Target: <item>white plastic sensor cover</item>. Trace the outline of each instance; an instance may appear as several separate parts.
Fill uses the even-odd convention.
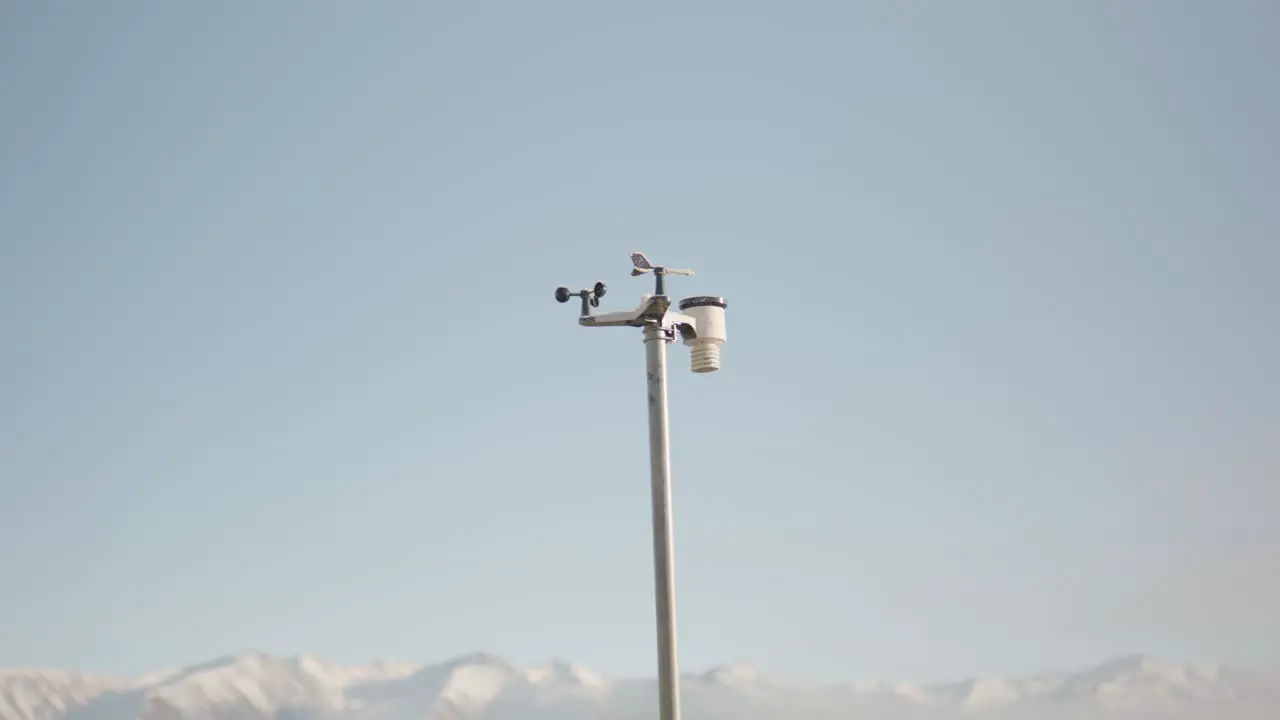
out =
[[[720,369],[720,346],[727,341],[725,313],[728,304],[722,297],[710,296],[699,296],[684,299],[679,305],[679,310],[694,320],[696,336],[685,340],[691,351],[691,370],[695,373],[710,373]]]

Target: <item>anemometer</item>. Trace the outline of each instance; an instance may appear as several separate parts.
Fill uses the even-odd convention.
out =
[[[699,374],[715,372],[720,368],[720,347],[726,340],[725,312],[728,305],[721,296],[696,296],[683,299],[674,312],[665,290],[666,276],[694,276],[693,270],[653,265],[642,252],[631,252],[632,276],[654,275],[655,292],[642,296],[640,304],[631,310],[592,314],[607,290],[603,281],[575,293],[562,286],[555,290],[556,301],[566,303],[575,296],[581,300],[579,324],[585,327],[637,327],[642,329],[646,352],[653,530],[660,720],[680,720],[679,677],[676,643],[676,612],[670,478],[666,345],[679,337],[691,351],[691,371]]]
[[[556,288],[555,296],[558,302],[565,303],[576,296],[581,299],[579,325],[590,327],[626,326],[645,328],[648,343],[648,330],[656,330],[655,335],[664,335],[669,343],[678,335],[691,350],[692,371],[696,373],[714,372],[720,368],[720,347],[726,340],[725,312],[727,304],[723,297],[709,296],[688,297],[679,303],[677,312],[671,312],[671,300],[665,293],[665,276],[694,276],[694,270],[652,265],[642,252],[631,252],[632,277],[653,273],[655,281],[655,293],[643,295],[640,303],[635,309],[592,315],[592,308],[599,308],[599,300],[608,292],[604,282],[596,282],[593,287],[572,293],[567,287]]]

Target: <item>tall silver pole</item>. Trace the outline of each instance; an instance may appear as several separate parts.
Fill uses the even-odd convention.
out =
[[[658,658],[658,675],[660,720],[680,720],[679,677],[677,650],[676,609],[670,475],[666,356],[666,347],[670,338],[667,330],[650,324],[644,330],[646,361],[649,421],[652,511]]]

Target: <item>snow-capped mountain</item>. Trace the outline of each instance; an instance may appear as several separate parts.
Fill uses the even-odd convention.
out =
[[[559,659],[535,668],[519,668],[495,656],[479,653],[437,664],[379,663],[363,666],[342,666],[309,656],[282,658],[249,652],[185,668],[132,677],[87,675],[51,670],[0,670],[0,720],[638,720],[656,715],[656,689],[653,681],[610,678]],[[1058,720],[1096,718],[1194,718],[1198,720],[1257,720],[1280,717],[1280,686],[1274,678],[1218,666],[1204,667],[1163,663],[1145,656],[1132,656],[1082,671],[1021,678],[985,678],[940,685],[893,683],[808,687],[779,683],[752,667],[728,666],[683,677],[683,715],[690,720],[834,720],[838,718],[988,718],[1004,720]]]

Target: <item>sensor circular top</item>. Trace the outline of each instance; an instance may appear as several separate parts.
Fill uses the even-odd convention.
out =
[[[602,297],[606,294],[607,288],[605,284],[601,281],[597,281],[594,286],[593,289],[594,294],[597,298]]]
[[[556,289],[555,294],[556,300],[561,303],[567,303],[571,296],[570,290],[566,287],[560,287]]]

